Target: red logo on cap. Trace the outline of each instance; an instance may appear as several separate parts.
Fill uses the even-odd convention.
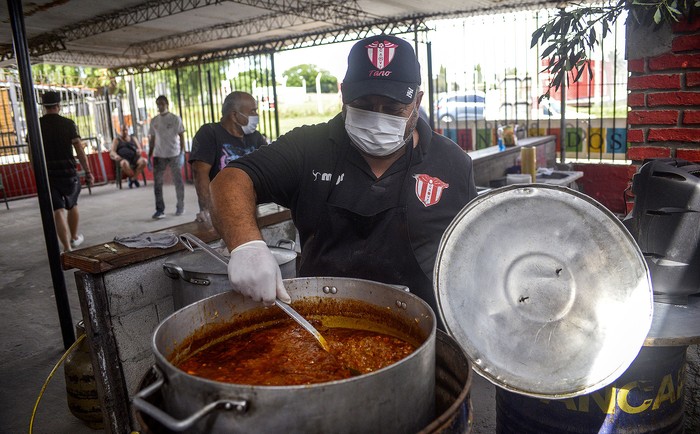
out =
[[[395,50],[398,45],[387,41],[382,42],[376,41],[366,46],[369,59],[375,67],[381,70],[388,66],[391,62],[394,56],[396,50]]]
[[[432,177],[426,174],[419,174],[412,176],[416,179],[415,192],[419,200],[427,207],[438,203],[444,190],[449,187],[449,185],[436,177]]]

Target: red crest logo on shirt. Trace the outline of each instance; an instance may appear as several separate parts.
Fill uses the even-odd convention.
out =
[[[395,50],[398,45],[387,41],[382,42],[376,41],[366,46],[369,59],[375,67],[381,70],[388,66],[391,62],[394,56],[396,50]]]
[[[449,187],[449,185],[436,177],[432,177],[426,174],[418,174],[413,176],[416,180],[415,189],[416,195],[426,208],[438,203],[444,190]]]

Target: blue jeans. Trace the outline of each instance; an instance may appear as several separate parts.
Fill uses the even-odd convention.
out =
[[[176,156],[177,157],[165,158],[153,157],[154,181],[154,188],[156,207],[156,211],[161,212],[165,212],[165,206],[163,198],[163,179],[166,168],[170,168],[170,172],[175,186],[177,201],[177,210],[180,211],[184,210],[184,185],[181,172],[180,157]]]

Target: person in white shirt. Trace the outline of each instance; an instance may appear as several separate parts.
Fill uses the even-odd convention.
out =
[[[179,216],[184,213],[184,187],[181,170],[184,152],[184,126],[180,117],[168,111],[169,103],[167,97],[161,95],[156,100],[159,114],[152,119],[149,130],[149,161],[152,157],[152,163],[154,175],[154,187],[156,211],[151,218],[160,219],[165,217],[165,206],[163,196],[163,178],[166,168],[169,168],[175,185],[177,201],[175,215]]]

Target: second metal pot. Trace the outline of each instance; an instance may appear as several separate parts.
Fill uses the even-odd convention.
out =
[[[173,297],[175,310],[203,299],[229,290],[230,286],[226,267],[215,261],[206,252],[199,250],[173,259],[169,259],[162,265],[166,275],[173,279]],[[296,260],[297,254],[295,250],[281,247],[279,242],[277,247],[268,246],[280,267],[283,279],[296,278]]]

